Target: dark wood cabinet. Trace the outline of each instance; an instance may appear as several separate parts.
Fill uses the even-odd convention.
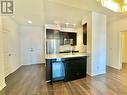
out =
[[[64,45],[64,39],[73,39],[73,43],[70,45],[75,46],[77,43],[77,33],[71,32],[64,32],[60,31],[60,45]]]
[[[77,33],[69,33],[69,39],[73,39],[73,42],[72,46],[75,46],[77,43]]]
[[[56,59],[46,59],[46,80],[48,80],[46,81],[51,80],[51,82],[55,81],[60,80],[64,80],[65,82],[81,78],[86,77],[86,72],[87,66],[86,68],[87,64],[87,58],[85,55],[84,57],[80,57],[70,58],[62,58],[61,61],[64,65],[65,76],[62,76],[62,79],[61,77],[57,78],[57,80],[56,79],[54,80],[52,72],[53,72],[52,69],[53,63],[54,63],[58,62],[58,64],[60,63],[57,61],[57,57]]]
[[[86,45],[87,45],[87,23],[83,25],[83,44]]]
[[[78,58],[79,57],[75,58],[72,58],[65,61],[65,79],[63,80],[68,81],[69,81],[81,78],[86,77],[86,57],[82,57]]]
[[[59,30],[47,29],[46,30],[46,38],[49,39],[59,39],[60,38],[59,34]]]
[[[46,39],[59,39],[60,41],[60,45],[65,45],[64,40],[65,39],[72,39],[73,40],[71,44],[73,46],[75,46],[77,43],[77,33],[71,32],[65,32],[57,30],[50,29],[46,29]]]

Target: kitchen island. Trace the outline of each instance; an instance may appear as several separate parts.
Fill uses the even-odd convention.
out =
[[[61,53],[57,54],[47,54],[46,57],[46,79],[47,81],[52,83],[54,81],[62,80],[66,82],[69,81],[81,78],[86,77],[86,72],[87,66],[86,68],[87,64],[87,59],[88,53]],[[60,72],[59,77],[57,76],[58,74],[58,72]],[[61,69],[58,69],[58,67],[61,67]],[[56,73],[56,77],[54,77],[55,75]]]

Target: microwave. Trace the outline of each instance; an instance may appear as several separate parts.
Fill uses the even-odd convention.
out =
[[[64,38],[64,45],[72,45],[73,43],[73,39],[70,39]]]

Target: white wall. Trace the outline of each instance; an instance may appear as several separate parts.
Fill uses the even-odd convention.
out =
[[[121,19],[114,20],[109,22],[108,25],[107,41],[107,46],[108,44],[107,49],[107,54],[108,52],[107,57],[107,61],[108,59],[107,64],[107,65],[113,67],[117,69],[120,69],[121,68],[120,57],[120,50],[121,46],[120,39],[120,32],[124,32],[123,31],[125,32],[127,29],[127,18],[119,18]]]
[[[91,65],[91,74],[92,76],[96,75],[103,74],[106,72],[106,16],[102,14],[94,12],[92,12],[92,53],[91,58],[92,56],[91,62],[92,60]]]
[[[21,26],[20,29],[21,43],[20,47],[21,45],[21,62],[23,65],[38,64],[43,63],[45,62],[44,51],[44,43],[45,45],[44,41],[44,37],[45,37],[43,33],[44,33],[43,31],[43,27],[35,26]]]
[[[0,15],[0,90],[1,90],[6,86],[5,82],[4,69],[4,55],[3,48],[4,50],[3,45],[3,37],[2,24],[2,20]]]
[[[20,42],[19,27],[18,25],[11,17],[5,16],[3,18],[3,30],[4,34],[3,32],[4,40],[4,60],[5,64],[4,62],[5,67],[4,65],[5,69],[5,76],[6,76],[18,69],[21,65],[20,58]],[[8,55],[11,54],[11,56]]]

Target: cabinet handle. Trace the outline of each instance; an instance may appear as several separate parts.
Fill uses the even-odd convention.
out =
[[[11,54],[8,54],[8,56],[11,56]]]

